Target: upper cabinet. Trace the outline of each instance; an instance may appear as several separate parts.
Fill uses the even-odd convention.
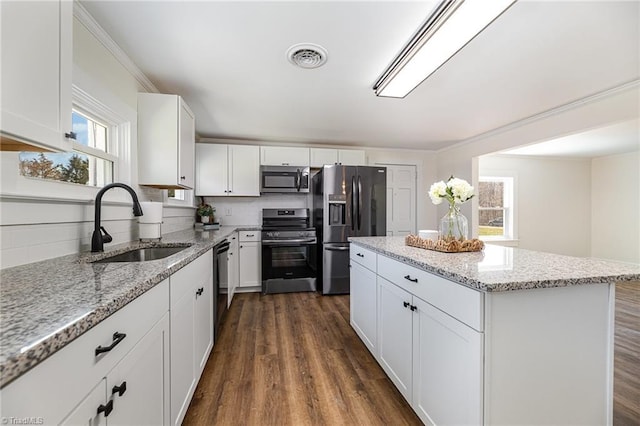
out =
[[[63,0],[35,2],[0,1],[1,30],[0,47],[2,68],[1,77],[1,111],[2,150],[42,150],[69,151],[71,146],[66,134],[71,137],[71,122],[72,32],[72,13],[73,2]]]
[[[260,147],[254,146],[198,143],[196,147],[196,179],[195,196],[259,196]]]
[[[325,165],[330,165],[338,163],[345,165],[366,165],[364,150],[351,150],[327,148],[310,148],[310,167],[321,167]]]
[[[262,165],[273,165],[280,166],[278,165],[291,166],[309,166],[309,148],[297,147],[288,147],[266,146],[260,148],[261,152],[260,163]]]
[[[139,93],[138,98],[138,162],[139,184],[164,189],[190,189],[194,188],[195,122],[194,115],[181,97],[176,95],[149,93]]]

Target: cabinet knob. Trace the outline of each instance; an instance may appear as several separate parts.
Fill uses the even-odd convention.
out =
[[[186,176],[181,176],[180,178],[181,180],[185,180],[186,178]]]
[[[113,400],[110,400],[106,405],[102,405],[102,403],[97,409],[97,413],[98,415],[102,413],[104,413],[105,418],[106,417],[112,412],[113,408]]]
[[[65,133],[65,137],[68,139],[76,140],[77,134],[73,132],[67,132],[69,133]]]
[[[199,296],[201,296],[203,294],[204,288],[202,287],[198,289],[197,289],[196,293],[196,297]]]
[[[126,392],[127,388],[127,386],[126,381],[124,381],[118,386],[114,386],[112,389],[112,394],[114,394],[118,393],[119,396],[121,396]]]
[[[406,308],[410,306],[410,303],[405,301],[406,302],[403,302],[404,307]]]
[[[411,311],[415,311],[417,310],[417,306],[413,305],[410,305],[410,307]]]
[[[126,334],[117,332],[116,331],[113,335],[113,339],[112,344],[106,347],[100,346],[98,346],[95,350],[95,356],[97,356],[102,353],[108,352],[115,348],[126,336]]]

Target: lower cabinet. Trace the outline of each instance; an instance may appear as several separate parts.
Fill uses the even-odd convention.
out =
[[[239,287],[243,288],[254,287],[261,287],[261,235],[259,231],[239,231],[239,248],[238,252],[239,274]]]
[[[147,424],[164,425],[169,424],[169,395],[166,391],[169,385],[168,370],[169,372],[168,358],[164,355],[168,352],[169,338],[169,317],[168,312],[93,390],[87,396],[62,423],[66,425],[100,425],[104,424],[115,425]]]
[[[46,424],[88,424],[93,425],[114,424],[144,424],[169,425],[169,284],[169,280],[165,280],[121,309],[5,387],[0,392],[0,409],[3,419],[39,418]]]
[[[455,306],[457,285],[428,274],[417,276],[415,270],[406,268],[403,264],[378,255],[377,263],[371,257],[371,252],[357,246],[350,251],[362,254],[362,259],[351,256],[351,325],[373,354],[390,379],[426,425],[472,425],[483,424],[483,364],[484,360],[483,334],[456,318],[451,311],[447,313],[413,293],[432,295],[434,303],[444,306]],[[401,279],[391,281],[382,276],[396,276]]]
[[[170,334],[171,406],[171,424],[176,425],[181,424],[186,412],[207,359],[213,346],[213,283],[212,279],[213,253],[209,251],[178,271],[170,277]]]
[[[350,321],[351,325],[370,351],[374,356],[377,350],[377,305],[376,274],[352,259],[350,263]]]

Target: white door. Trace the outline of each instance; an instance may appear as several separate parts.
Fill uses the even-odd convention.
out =
[[[412,295],[378,275],[377,279],[379,294],[378,299],[379,307],[378,316],[379,338],[378,342],[379,362],[389,377],[407,401],[412,402],[412,355],[412,335],[413,313],[410,308],[412,301]]]
[[[387,167],[387,236],[404,236],[410,234],[417,234],[416,227],[416,166],[410,165],[396,165],[380,164]]]
[[[350,321],[352,326],[356,331],[370,351],[375,355],[377,348],[377,301],[376,274],[372,271],[357,263],[351,260],[350,265]]]
[[[259,174],[260,168],[260,152],[258,146],[229,145],[229,190],[228,195],[235,196],[260,196],[260,178]]]
[[[167,313],[133,348],[107,377],[108,398],[113,400],[113,410],[107,422],[110,426],[123,425],[169,425],[168,394],[168,381],[169,368],[168,364],[169,324],[169,317]]]
[[[228,176],[227,145],[223,144],[214,144],[198,143],[195,148],[196,156],[196,173],[195,196],[223,196],[228,195]]]
[[[483,365],[482,334],[446,314],[418,298],[414,298],[414,303],[417,307],[417,311],[414,315],[413,330],[413,397],[412,406],[425,425],[475,425],[482,424],[482,371]]]

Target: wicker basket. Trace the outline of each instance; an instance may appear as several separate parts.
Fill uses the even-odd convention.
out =
[[[418,236],[409,234],[405,239],[405,244],[408,246],[449,253],[470,252],[475,252],[483,250],[484,244],[480,239],[474,239],[461,241],[453,239],[449,240],[439,239],[435,241],[430,239],[423,239]]]

